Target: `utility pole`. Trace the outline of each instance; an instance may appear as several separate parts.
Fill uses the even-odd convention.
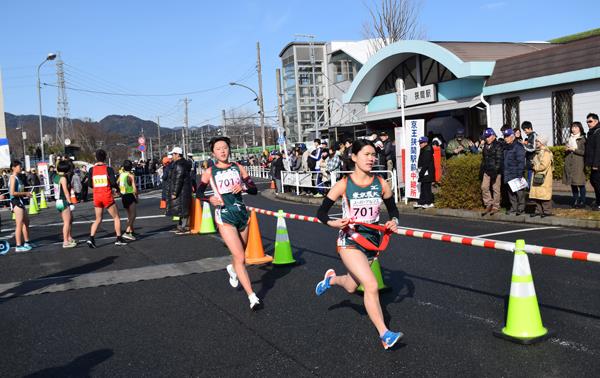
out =
[[[222,113],[222,122],[223,132],[223,136],[227,136],[226,119],[226,112],[223,108]]]
[[[257,65],[259,97],[258,100],[261,102],[259,103],[260,109],[260,121],[261,133],[262,151],[266,150],[265,134],[264,115],[264,105],[262,87],[262,72],[261,67],[260,48],[260,44],[261,43],[257,42]]]
[[[157,116],[157,123],[158,141],[158,156],[160,160],[162,156],[161,144],[160,127],[160,116]]]
[[[182,149],[183,147],[184,156],[187,156],[187,153],[189,150],[188,144],[189,140],[189,135],[188,114],[188,105],[191,100],[186,97],[183,101],[184,101],[185,106],[184,115],[184,129],[182,130],[183,140],[182,145],[183,143]]]
[[[287,155],[287,140],[284,126],[282,99],[281,78],[281,74],[280,69],[276,69],[276,86],[278,106],[278,114],[277,112],[278,120],[278,137],[283,137],[283,149],[286,153],[283,155],[285,159],[284,162],[286,170],[290,170],[290,165],[289,160],[291,156]],[[281,145],[278,139],[278,143],[280,146],[281,151]]]

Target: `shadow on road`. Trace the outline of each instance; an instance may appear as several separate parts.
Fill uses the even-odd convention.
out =
[[[85,274],[90,273],[110,265],[119,257],[117,256],[109,256],[101,260],[65,270],[32,280],[22,282],[17,286],[1,293],[0,294],[0,304],[5,302],[13,298],[23,296],[34,291],[53,285],[58,285],[67,283],[71,281],[76,277]]]
[[[57,367],[47,368],[25,376],[25,378],[58,377],[90,377],[95,366],[96,366],[111,358],[115,353],[110,349],[100,349],[93,352],[88,353],[78,357],[66,365]]]
[[[264,272],[265,272],[261,277],[260,281],[261,287],[257,293],[259,298],[266,298],[268,292],[275,286],[275,282],[289,274],[295,265],[290,265],[286,266],[265,266],[258,268]]]

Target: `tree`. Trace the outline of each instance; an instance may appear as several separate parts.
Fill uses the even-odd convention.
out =
[[[421,0],[372,0],[371,6],[367,6],[369,13],[369,20],[363,24],[363,34],[365,38],[370,40],[370,55],[374,54],[380,49],[388,45],[401,40],[420,39],[424,38],[425,34],[419,22],[419,16],[421,5]]]

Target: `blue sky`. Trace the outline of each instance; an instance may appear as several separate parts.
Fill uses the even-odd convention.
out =
[[[270,115],[276,115],[275,69],[280,67],[279,52],[297,33],[315,34],[320,41],[362,39],[362,23],[367,19],[366,0],[209,1],[155,0],[140,1],[106,0],[93,2],[72,0],[38,1],[2,1],[0,31],[0,65],[4,81],[5,111],[17,114],[37,114],[36,67],[49,52],[60,51],[65,64],[67,86],[109,92],[148,94],[173,94],[217,88],[209,91],[190,95],[190,124],[220,123],[220,110],[242,106],[243,110],[254,111],[253,95],[243,88],[229,87],[228,82],[237,80],[257,89],[257,77],[253,72],[256,61],[256,41],[261,43],[265,111]],[[501,41],[522,41],[545,40],[598,27],[599,1],[474,1],[423,0],[420,19],[428,40]],[[124,97],[68,91],[72,117],[98,119],[110,114],[131,114],[148,120],[161,114],[164,127],[181,126],[183,119],[182,95],[157,97]],[[56,87],[43,87],[44,115],[56,115]],[[49,61],[42,67],[42,82],[56,83],[55,64]]]

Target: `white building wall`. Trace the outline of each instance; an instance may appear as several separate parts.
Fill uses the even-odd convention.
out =
[[[552,92],[561,90],[573,89],[573,121],[580,121],[584,126],[584,128],[587,132],[587,126],[585,125],[586,115],[591,112],[600,113],[600,80],[590,80],[592,81],[579,82],[563,85],[534,89],[527,91],[514,92],[491,96],[490,102],[491,112],[491,126],[499,135],[500,129],[503,124],[502,102],[504,98],[520,97],[520,103],[519,114],[520,122],[528,121],[532,122],[534,130],[539,134],[549,137],[549,144],[553,144],[552,94]]]

